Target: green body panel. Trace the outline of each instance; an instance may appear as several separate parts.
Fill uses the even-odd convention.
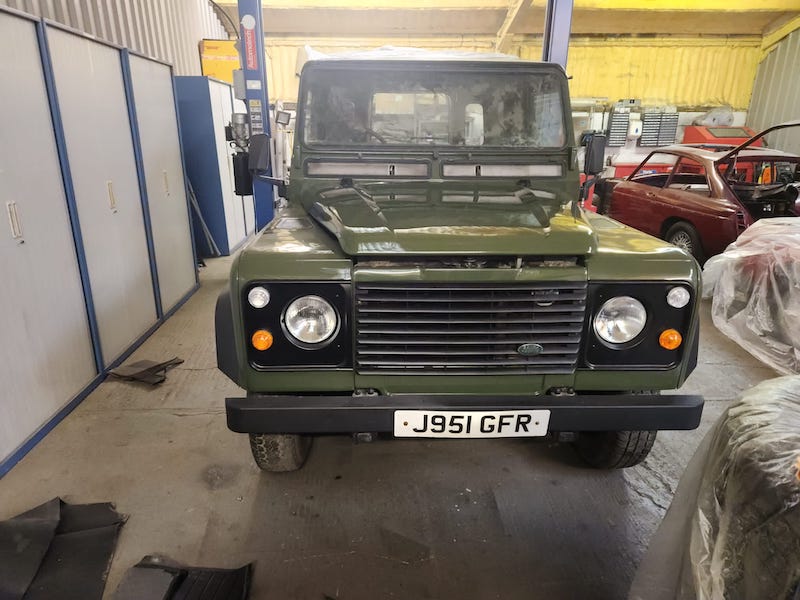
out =
[[[542,255],[586,255],[595,252],[595,241],[591,227],[581,219],[576,219],[552,200],[534,200],[535,207],[523,204],[498,206],[478,203],[483,197],[518,200],[507,183],[504,188],[486,190],[483,185],[468,192],[443,188],[441,184],[428,184],[423,188],[389,182],[381,182],[373,185],[368,184],[358,190],[337,188],[321,192],[310,208],[311,213],[323,227],[335,236],[345,253],[359,256],[398,255]],[[534,208],[545,212],[537,219]],[[549,221],[549,226],[543,226],[542,220]]]
[[[278,279],[316,281],[325,280],[350,280],[352,261],[339,247],[336,241],[319,228],[301,207],[290,206],[277,213],[273,222],[269,225],[242,249],[231,270],[232,284],[258,279]],[[288,229],[281,228],[284,223],[297,221],[302,228]]]
[[[236,382],[248,391],[268,393],[337,392],[372,389],[384,394],[464,394],[497,395],[543,394],[551,388],[571,387],[579,391],[651,390],[678,388],[688,375],[688,351],[679,365],[669,370],[607,369],[580,369],[568,375],[365,375],[349,370],[256,371],[248,365],[245,355],[247,340],[242,327],[241,290],[251,281],[355,282],[360,281],[515,282],[545,281],[642,282],[687,283],[699,296],[701,271],[693,258],[680,249],[604,217],[577,208],[578,182],[574,146],[568,145],[554,153],[482,149],[428,151],[420,148],[401,152],[378,148],[361,150],[308,148],[302,144],[302,117],[296,138],[288,205],[277,212],[274,221],[240,252],[231,269],[230,293],[239,371]],[[338,161],[371,160],[385,161],[426,160],[431,174],[425,180],[359,177],[345,185],[340,178],[306,176],[306,162],[324,160]],[[442,176],[442,165],[458,160],[492,164],[559,164],[563,176],[519,179],[477,178],[447,179]],[[468,269],[427,268],[422,264],[390,264],[393,258],[452,256],[504,256],[556,261],[555,265]],[[696,303],[685,339],[690,341],[699,326]],[[569,105],[564,76],[563,108],[568,115]],[[493,68],[485,63],[474,63],[473,69]],[[574,139],[567,119],[567,141]],[[592,334],[588,314],[586,336]],[[551,65],[536,67],[561,70]]]

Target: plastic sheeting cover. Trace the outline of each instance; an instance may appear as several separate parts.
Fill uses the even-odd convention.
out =
[[[749,390],[727,410],[705,438],[687,467],[665,518],[650,543],[649,549],[638,570],[628,600],[694,600],[797,599],[800,571],[800,376],[790,376],[767,381]]]
[[[760,360],[784,374],[800,373],[800,219],[793,216],[760,220],[746,230],[721,254],[708,260],[704,269],[704,298],[712,297],[712,319],[717,328]]]

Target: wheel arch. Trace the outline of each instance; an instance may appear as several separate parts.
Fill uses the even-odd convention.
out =
[[[688,219],[684,217],[674,216],[669,216],[662,224],[660,230],[660,237],[664,239],[668,230],[674,225],[680,222],[684,222],[690,225],[697,230],[697,227]]]

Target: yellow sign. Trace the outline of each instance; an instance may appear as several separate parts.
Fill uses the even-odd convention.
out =
[[[235,47],[236,40],[202,40],[200,43],[200,51],[202,75],[210,77],[233,84],[233,71],[240,68],[239,55]]]

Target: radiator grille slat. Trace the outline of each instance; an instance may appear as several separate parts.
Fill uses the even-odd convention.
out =
[[[359,374],[419,374],[442,375],[465,374],[561,374],[574,372],[579,354],[585,314],[587,287],[585,282],[512,283],[508,284],[414,283],[358,282],[356,286],[356,363]],[[538,344],[541,350],[533,355],[523,355],[518,350],[522,344]]]

